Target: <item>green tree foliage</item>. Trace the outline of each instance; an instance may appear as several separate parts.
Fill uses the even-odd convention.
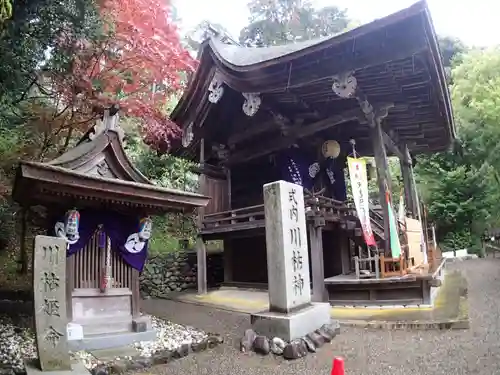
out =
[[[498,174],[500,159],[498,155],[500,140],[500,130],[498,126],[500,118],[500,48],[494,48],[483,50],[465,50],[460,43],[450,44],[456,51],[444,62],[451,64],[451,93],[458,136],[450,151],[428,157],[420,158],[416,169],[421,191],[428,208],[429,218],[437,223],[437,235],[442,244],[454,248],[477,247],[480,236],[485,228],[499,225],[499,216],[500,180]]]
[[[333,6],[315,9],[309,1],[297,0],[252,0],[247,4],[250,11],[250,24],[241,30],[239,39],[242,44],[253,46],[263,46],[278,45],[316,38],[316,37],[333,35],[345,30],[349,23],[345,11]]]
[[[467,48],[464,43],[460,40],[456,38],[452,37],[438,37],[438,41],[442,58],[443,60],[443,65],[446,67],[451,67],[452,61],[459,62],[460,60],[461,54],[465,52]]]
[[[427,207],[429,218],[437,224],[437,235],[442,244],[450,248],[470,248],[477,244],[477,239],[485,228],[485,224],[491,219],[491,210],[495,203],[496,196],[492,174],[493,168],[485,164],[479,167],[471,165],[469,155],[464,154],[462,148],[463,142],[459,139],[454,145],[452,150],[420,159],[417,165],[417,178],[420,185],[420,192]]]
[[[455,117],[459,127],[459,135],[466,143],[466,147],[470,150],[474,150],[474,163],[478,165],[485,163],[493,165],[497,171],[500,166],[500,132],[499,128],[500,120],[500,47],[483,50],[474,50],[463,56],[463,61],[453,69],[452,76],[454,84],[451,91],[453,102],[455,106]]]
[[[7,105],[14,105],[26,97],[37,82],[49,55],[54,58],[64,51],[57,50],[57,38],[64,37],[74,39],[93,39],[100,29],[100,21],[96,7],[92,0],[71,0],[62,2],[53,0],[22,0],[13,2],[12,17],[0,24],[0,120],[11,113],[5,109]],[[9,117],[6,122],[10,123]]]

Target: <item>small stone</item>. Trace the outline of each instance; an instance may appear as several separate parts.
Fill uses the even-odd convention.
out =
[[[308,352],[307,348],[303,340],[299,339],[300,340],[293,340],[292,342],[285,346],[283,353],[283,357],[286,359],[292,360],[293,359],[297,359],[306,356]]]
[[[91,374],[94,375],[109,375],[108,367],[104,365],[98,365],[91,370]]]
[[[341,331],[340,322],[337,320],[332,320],[331,325],[334,330],[337,336],[338,335],[339,335]]]
[[[309,352],[316,352],[316,347],[312,340],[306,336],[307,337],[302,338]]]
[[[322,326],[322,327],[315,331],[316,332],[322,336],[324,338],[325,342],[331,342],[334,336],[334,332],[328,329],[325,329],[325,325]]]
[[[121,360],[117,360],[109,365],[109,374],[121,374],[125,373],[128,369],[128,363],[125,363],[127,362]]]
[[[224,341],[222,337],[218,335],[210,335],[207,339],[207,344],[210,349],[215,347],[218,345],[223,343],[223,341]]]
[[[271,341],[270,345],[270,349],[273,354],[278,355],[282,355],[286,344],[282,339],[278,337],[274,337]]]
[[[195,343],[191,344],[191,348],[193,352],[200,352],[206,350],[208,346],[207,344],[207,340],[205,339],[198,343]]]
[[[334,320],[335,321],[330,321],[332,322],[328,324],[324,324],[320,329],[321,331],[325,333],[330,337],[331,337],[330,341],[338,334],[340,333],[340,325],[338,321]]]
[[[325,338],[317,332],[316,331],[308,334],[308,335],[305,336],[312,341],[316,348],[318,348],[322,347],[325,343]]]
[[[255,339],[253,343],[253,348],[256,353],[265,355],[269,354],[270,350],[270,344],[268,338],[264,336],[258,335]]]
[[[171,351],[165,350],[166,351],[162,351],[153,355],[153,363],[154,365],[165,364],[169,362],[173,358],[173,354]]]
[[[144,369],[143,362],[137,361],[134,360],[129,362],[127,367],[127,371],[136,371]]]
[[[143,367],[141,368],[147,368],[152,366],[153,364],[152,358],[148,357],[140,357],[134,361]]]
[[[191,346],[188,344],[182,344],[180,347],[175,350],[175,356],[181,358],[186,356],[189,354]]]
[[[257,335],[256,335],[255,331],[251,329],[246,329],[243,338],[241,339],[240,346],[240,350],[243,352],[247,352],[251,350],[252,350],[253,344],[254,341]]]

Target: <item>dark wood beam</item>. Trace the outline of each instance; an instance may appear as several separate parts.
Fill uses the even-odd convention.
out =
[[[199,232],[201,230],[205,211],[204,207],[200,207],[198,210],[197,225],[198,229],[198,233],[196,241],[197,263],[197,278],[198,294],[202,295],[207,293],[207,269],[206,248],[205,243],[202,237]],[[201,165],[203,165],[205,161],[205,141],[203,137],[200,141],[200,151],[199,160]],[[199,177],[199,189],[200,193],[206,192],[206,176],[202,174]]]
[[[244,131],[235,133],[229,136],[227,144],[230,148],[238,143],[256,136],[273,128],[276,122],[273,117],[273,120],[262,122],[263,123],[253,125]]]
[[[379,190],[379,198],[383,213],[384,221],[384,239],[385,237],[384,250],[385,254],[389,256],[391,251],[390,246],[390,233],[389,210],[386,201],[386,191],[389,190],[389,194],[391,192],[390,181],[388,178],[387,158],[385,149],[381,127],[380,120],[373,116],[371,122],[374,125],[370,127],[372,138],[377,174],[377,179]]]
[[[226,164],[228,165],[232,165],[244,162],[272,153],[291,146],[298,140],[312,135],[323,130],[351,121],[358,121],[363,118],[363,113],[358,109],[352,109],[341,114],[330,117],[308,125],[295,125],[289,129],[289,135],[280,139],[272,138],[267,141],[259,142],[259,146],[253,149],[249,149],[238,152],[230,156]]]
[[[288,93],[287,95],[292,98],[299,105],[308,111],[297,115],[296,118],[292,119],[282,114],[283,111],[279,110],[280,103],[268,96],[265,97],[266,106],[264,109],[268,111],[273,116],[272,120],[263,122],[263,123],[251,125],[249,128],[242,132],[236,132],[230,135],[227,142],[228,146],[234,149],[234,145],[255,137],[258,135],[268,131],[285,128],[286,130],[294,124],[299,124],[306,118],[320,119],[322,115],[318,111],[311,108],[309,104],[294,94]]]
[[[383,131],[382,130],[382,135],[385,146],[396,156],[398,157],[401,162],[405,159],[403,153],[399,148],[397,144],[392,138],[390,135]]]
[[[390,256],[391,251],[390,246],[390,232],[389,209],[386,203],[386,195],[387,191],[391,196],[391,179],[388,167],[383,131],[381,124],[382,119],[386,118],[388,114],[388,110],[394,106],[392,102],[384,105],[373,106],[369,101],[365,93],[357,86],[354,94],[365,117],[370,130],[377,173],[377,181],[379,189],[379,198],[383,213],[384,223],[384,252],[386,256]]]

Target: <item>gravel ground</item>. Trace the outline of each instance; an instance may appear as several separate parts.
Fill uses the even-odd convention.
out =
[[[273,375],[277,373],[312,375],[330,374],[332,357],[343,356],[346,361],[346,373],[350,375],[367,375],[385,373],[393,375],[449,375],[472,374],[491,375],[500,374],[500,259],[480,259],[455,263],[450,268],[460,269],[468,279],[469,314],[471,321],[471,330],[457,331],[386,331],[351,328],[343,328],[342,333],[317,353],[295,361],[290,362],[271,356],[263,357],[253,353],[240,353],[238,349],[240,336],[249,325],[249,315],[231,313],[204,307],[163,300],[152,300],[144,301],[145,311],[180,324],[193,325],[208,332],[214,332],[225,336],[225,343],[212,350],[194,354],[164,366],[159,366],[148,370],[149,374],[190,375],[195,374],[226,375]]]

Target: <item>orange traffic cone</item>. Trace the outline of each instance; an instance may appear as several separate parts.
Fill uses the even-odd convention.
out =
[[[344,366],[344,359],[340,357],[337,357],[333,359],[333,363],[331,373],[331,375],[345,375]]]

